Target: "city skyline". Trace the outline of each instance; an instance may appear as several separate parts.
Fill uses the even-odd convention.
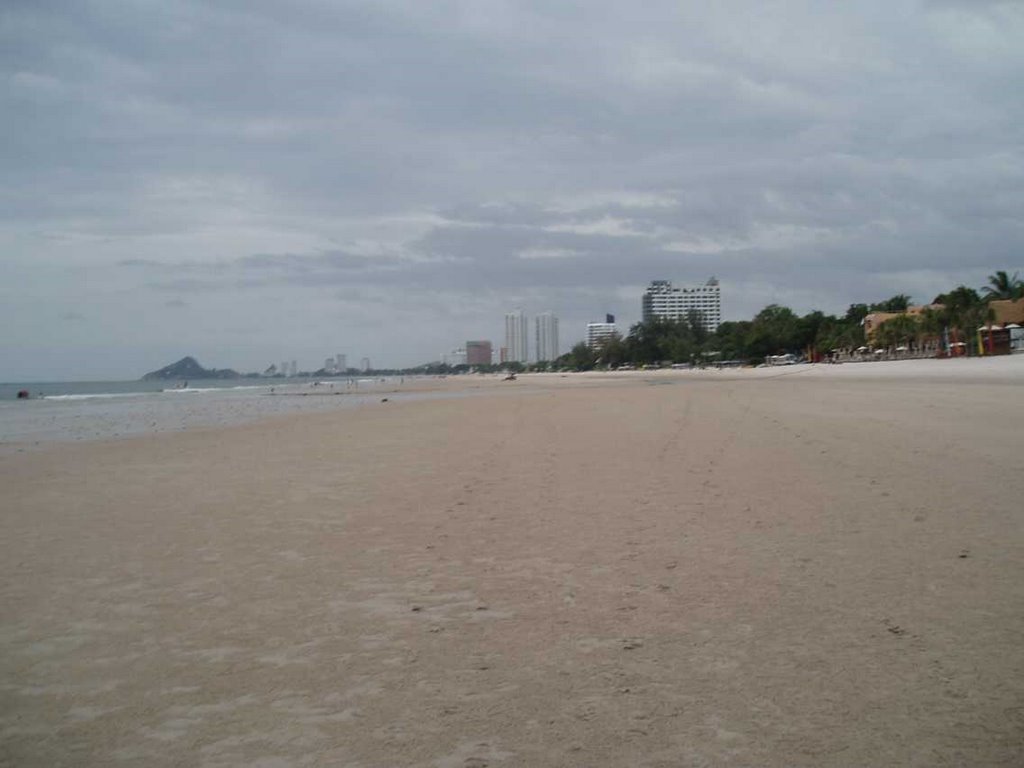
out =
[[[340,337],[353,362],[368,354],[383,367],[413,366],[473,336],[503,342],[502,310],[553,311],[559,316],[563,351],[587,323],[612,307],[623,330],[640,319],[639,295],[651,279],[697,281],[714,274],[729,288],[721,320],[747,319],[771,303],[841,315],[849,304],[906,293],[922,304],[953,285],[981,286],[994,270],[1024,271],[1024,163],[1017,138],[1024,108],[1015,95],[1024,76],[1024,5],[1001,2],[940,1],[785,4],[767,13],[762,3],[690,4],[652,0],[640,14],[616,2],[504,4],[495,18],[471,4],[335,4],[296,0],[285,13],[272,3],[244,3],[217,9],[193,0],[156,5],[54,2],[8,4],[0,23],[4,44],[0,157],[8,198],[1,221],[0,379],[129,378],[187,354],[239,370],[261,370],[283,355],[319,365]]]

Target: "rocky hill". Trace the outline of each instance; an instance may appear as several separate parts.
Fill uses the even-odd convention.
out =
[[[204,369],[192,356],[187,356],[178,361],[158,370],[146,373],[141,380],[178,380],[201,379],[223,379],[240,378],[242,374],[230,369]]]

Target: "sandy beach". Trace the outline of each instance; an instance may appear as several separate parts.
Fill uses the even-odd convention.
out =
[[[47,447],[0,456],[0,612],[0,764],[15,766],[338,766],[444,768],[510,766],[1020,766],[1024,753],[1024,359],[792,367],[788,370],[525,376],[514,382],[448,381],[444,387],[475,386],[473,397],[380,402],[343,410],[285,414],[248,424]]]

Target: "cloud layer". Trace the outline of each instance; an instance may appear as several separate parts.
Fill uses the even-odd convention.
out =
[[[1016,2],[646,3],[500,1],[239,3],[13,2],[0,13],[2,171],[0,319],[5,325],[0,379],[134,375],[188,353],[211,365],[255,369],[287,357],[311,368],[338,351],[388,366],[421,363],[470,338],[501,340],[502,315],[511,308],[559,313],[564,345],[582,335],[584,322],[612,311],[627,323],[639,318],[639,292],[650,279],[722,280],[725,317],[748,317],[768,301],[841,312],[848,303],[905,292],[922,301],[960,281],[979,286],[994,269],[1024,270],[1024,164],[1019,133],[1024,120],[1024,12]]]

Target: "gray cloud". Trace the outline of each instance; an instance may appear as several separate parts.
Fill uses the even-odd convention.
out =
[[[1024,270],[1024,167],[1018,139],[1024,104],[1017,94],[1024,70],[1024,10],[1016,3],[941,0],[766,7],[763,3],[691,4],[654,0],[639,10],[616,3],[532,2],[275,3],[264,0],[210,4],[185,1],[171,4],[8,3],[0,20],[0,239],[16,288],[1,289],[0,320],[34,329],[48,354],[17,353],[25,377],[46,375],[45,360],[89,361],[78,340],[55,325],[53,309],[87,295],[89,310],[76,327],[110,340],[118,376],[135,373],[140,349],[167,350],[172,342],[219,365],[254,369],[282,356],[318,359],[341,349],[399,365],[427,359],[471,336],[499,339],[502,313],[513,306],[560,313],[565,336],[607,310],[635,321],[641,286],[652,278],[722,279],[726,316],[749,316],[769,300],[841,312],[847,303],[906,291],[922,301],[958,281],[978,285],[995,269]],[[203,322],[165,332],[182,308]]]

